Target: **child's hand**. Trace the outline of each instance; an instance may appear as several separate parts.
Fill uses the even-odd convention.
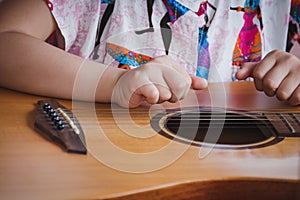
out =
[[[175,102],[184,98],[188,92],[191,86],[195,89],[200,89],[205,88],[207,84],[206,80],[199,78],[194,76],[190,77],[185,70],[176,63],[168,56],[164,56],[155,58],[151,61],[147,63],[142,66],[128,71],[120,77],[115,86],[112,96],[112,101],[124,107],[130,107],[130,108],[139,106],[144,100],[150,104],[161,103],[167,101],[171,102]]]
[[[241,80],[249,77],[253,77],[254,79],[256,89],[260,91],[264,91],[266,95],[271,96],[276,95],[277,98],[282,101],[288,101],[291,105],[296,105],[300,104],[300,61],[297,57],[293,55],[279,50],[276,50],[269,53],[262,61],[255,63],[245,63],[237,73],[236,77]]]

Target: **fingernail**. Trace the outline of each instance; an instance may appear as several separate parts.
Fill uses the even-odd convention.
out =
[[[208,82],[205,78],[204,81],[205,87],[209,86],[208,85]]]

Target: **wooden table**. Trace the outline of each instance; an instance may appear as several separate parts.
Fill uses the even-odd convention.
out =
[[[115,165],[122,169],[122,165],[139,169],[139,165],[143,167],[160,163],[169,156],[173,156],[171,152],[168,156],[150,160],[140,160],[136,163],[129,163],[126,157],[122,157],[105,146],[89,146],[89,140],[94,137],[86,133],[89,153],[85,155],[69,154],[43,137],[34,129],[34,111],[37,100],[46,98],[16,92],[0,88],[0,108],[1,112],[0,129],[0,199],[124,199],[244,199],[300,199],[299,175],[300,165],[299,158],[300,140],[296,138],[286,138],[277,144],[262,148],[235,150],[214,149],[209,155],[202,159],[199,158],[199,146],[189,146],[182,156],[164,168],[144,173],[130,173],[111,168],[109,163],[97,159],[96,151],[110,155]],[[300,107],[292,107],[273,98],[267,97],[262,93],[256,92],[252,83],[242,82],[240,83],[211,84],[209,90],[196,92],[197,101],[202,105],[225,106],[238,109],[279,109],[300,110]],[[170,142],[167,138],[155,133],[149,126],[149,120],[145,120],[148,115],[146,112],[146,117],[137,119],[137,125],[144,126],[145,133],[150,131],[154,135],[145,139],[128,136],[118,129],[110,114],[104,114],[99,118],[101,127],[109,140],[117,146],[127,151],[139,154],[159,150]],[[96,104],[97,109],[109,111],[110,106],[106,104]],[[58,101],[66,107],[71,108],[73,102],[65,100]],[[189,106],[195,104],[188,101],[191,95],[183,102],[181,106]],[[176,107],[180,104],[174,104],[166,107]],[[139,107],[134,113],[144,109]],[[179,148],[185,144],[177,143]]]

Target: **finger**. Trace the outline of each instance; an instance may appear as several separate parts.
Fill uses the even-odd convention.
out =
[[[199,90],[207,88],[208,84],[207,80],[203,78],[195,76],[196,75],[190,75],[192,83],[191,84],[192,89]]]
[[[283,66],[284,63],[280,62],[282,63],[277,63],[265,76],[263,79],[263,90],[267,96],[273,96],[278,92],[277,90],[283,81],[284,81],[288,74],[288,70],[286,70],[285,66]],[[286,83],[287,84],[284,88],[289,85],[290,86],[292,86],[290,78],[287,78]],[[283,90],[281,89],[279,93],[279,94],[283,94]],[[286,98],[285,100],[287,100]]]
[[[300,82],[298,75],[294,73],[291,73],[286,76],[286,77],[281,83],[276,92],[276,95],[278,99],[282,101],[286,101],[290,99],[295,91],[299,85],[299,80]]]
[[[240,80],[243,80],[249,77],[252,77],[253,75],[253,71],[257,65],[259,63],[255,62],[251,62],[247,63],[244,63],[237,72],[236,74],[236,78]]]
[[[138,107],[141,103],[145,101],[145,97],[143,95],[135,93],[134,92],[129,101],[129,103],[128,107],[130,108],[133,108]],[[125,107],[127,107],[126,105]]]
[[[189,87],[191,86],[192,81],[190,76],[183,67],[178,64],[178,63],[173,60],[171,60],[172,65],[173,69],[175,69],[178,73],[182,75],[186,82]]]
[[[292,105],[300,105],[300,85],[298,85],[298,86],[294,91],[291,97],[288,102]]]
[[[159,98],[159,92],[157,88],[154,84],[151,84],[149,83],[137,89],[133,94],[133,96],[135,95],[142,96],[143,98],[143,100],[145,100],[150,104],[156,104],[158,102]],[[136,98],[137,100],[141,100],[140,99],[139,97],[133,97]]]
[[[169,101],[171,99],[172,95],[172,94],[169,88],[164,86],[158,85],[156,85],[157,88],[159,92],[159,98],[158,103],[162,103],[166,101]]]
[[[155,62],[162,64],[167,67],[173,68],[175,70],[184,77],[187,83],[190,84],[191,84],[191,79],[189,75],[183,67],[179,65],[176,61],[169,56],[161,56],[156,58],[155,57]]]
[[[252,74],[253,76],[256,89],[260,91],[263,91],[263,80],[266,74],[275,66],[276,62],[276,61],[275,57],[273,53],[269,53],[264,59],[258,63],[257,62],[257,66],[253,69],[253,73]]]
[[[172,84],[170,84],[171,86],[171,91],[172,95],[170,99],[168,100],[171,102],[176,102],[180,100],[184,99],[184,98],[187,94],[189,90],[190,86],[188,85],[183,81],[182,81],[177,82],[177,84],[172,86]]]
[[[190,88],[191,84],[187,82],[183,76],[176,71],[175,70],[171,70],[166,73],[165,74],[164,78],[172,94],[172,95],[169,101],[172,102],[177,102],[178,100],[182,100],[187,94]],[[191,82],[190,80],[189,82]]]
[[[161,65],[160,69],[162,70],[163,78],[163,80],[160,79],[160,76],[153,78],[152,76],[152,81],[157,85],[159,85],[167,88],[171,91],[172,97],[168,100],[171,102],[175,102],[184,98],[188,92],[191,85],[191,79],[187,72],[170,57],[168,56],[162,56],[154,59],[152,63],[156,63],[156,65]]]

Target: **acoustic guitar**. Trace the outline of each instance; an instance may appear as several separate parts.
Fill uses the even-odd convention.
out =
[[[256,91],[252,83],[248,82],[211,84],[207,90],[199,91],[191,91],[186,99],[175,104],[168,103],[153,106],[145,105],[135,109],[124,109],[116,105],[80,102],[58,99],[53,99],[21,93],[5,89],[0,89],[0,107],[1,111],[0,130],[0,199],[205,199],[209,200],[218,199],[300,199],[300,137],[300,107],[289,105]]]

